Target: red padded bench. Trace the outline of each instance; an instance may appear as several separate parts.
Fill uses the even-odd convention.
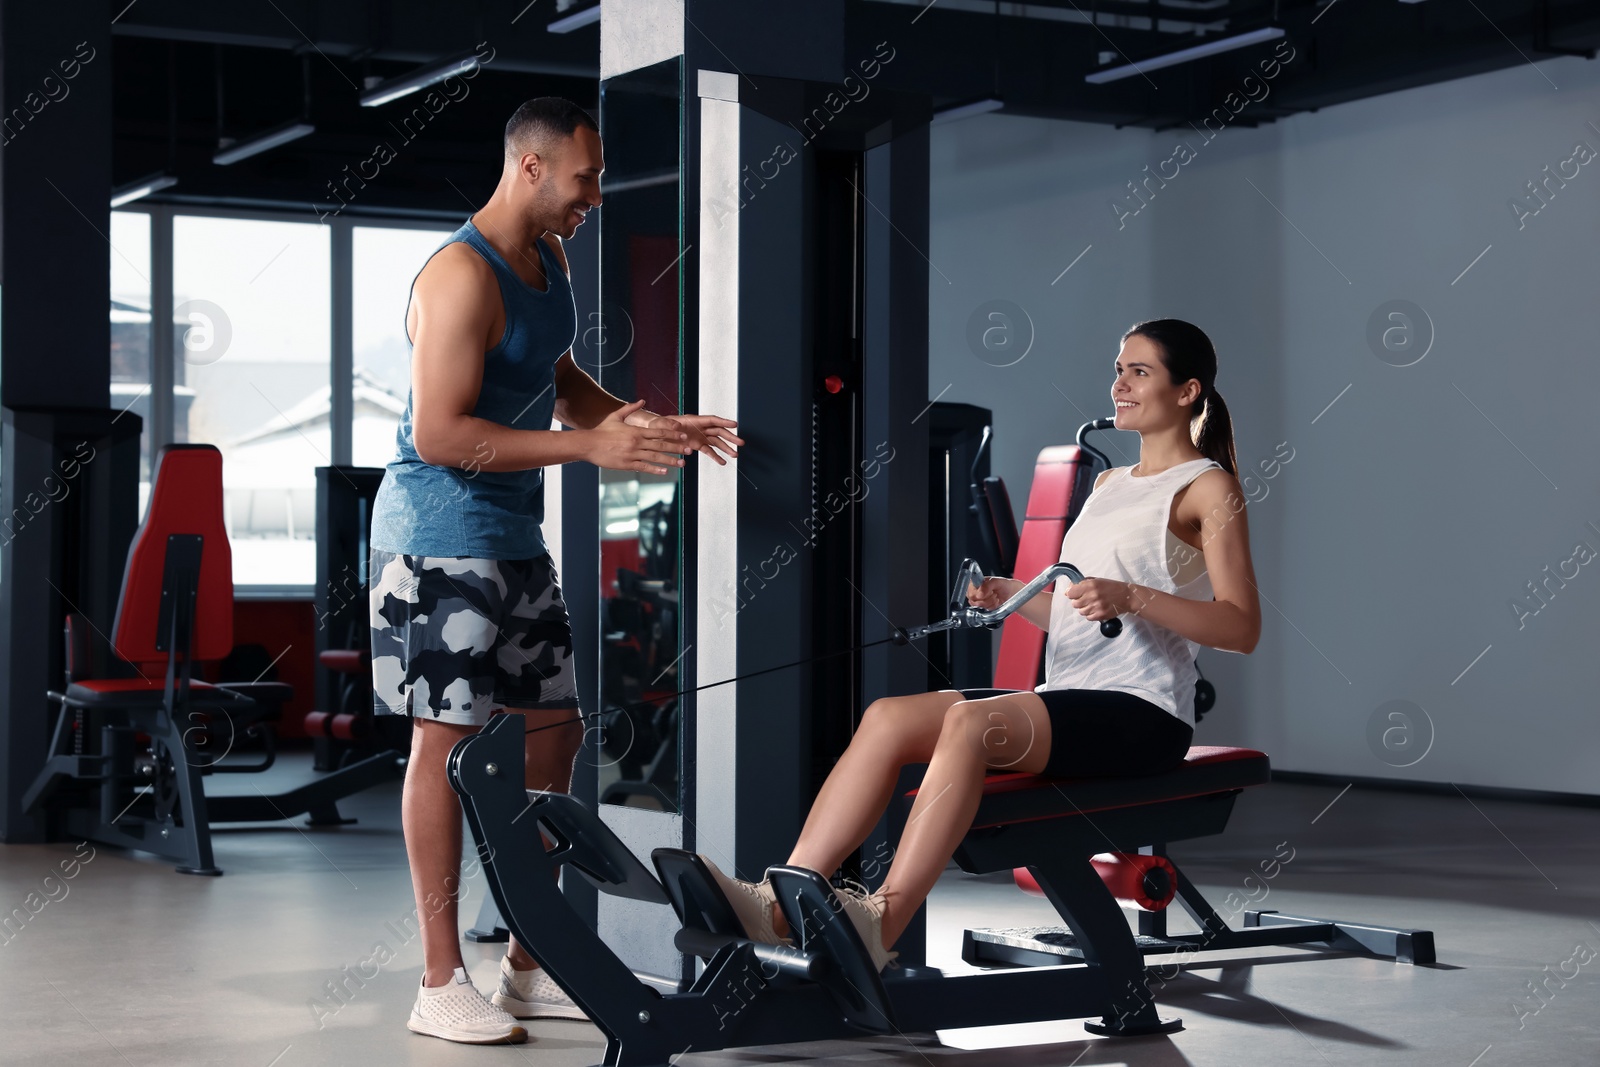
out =
[[[1270,761],[1264,753],[1246,748],[1193,746],[1181,767],[1161,774],[1134,777],[1078,778],[1054,778],[1018,772],[988,776],[973,829],[1042,820],[1067,818],[1109,810],[1134,807],[1243,789],[1270,782]]]

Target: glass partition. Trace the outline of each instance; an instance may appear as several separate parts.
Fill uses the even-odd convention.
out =
[[[606,171],[602,187],[600,315],[589,332],[590,370],[607,390],[626,400],[644,399],[648,409],[664,415],[682,411],[680,264],[682,253],[681,166],[681,59],[673,59],[609,79],[602,84],[601,115]],[[598,758],[601,801],[678,812],[681,756],[680,665],[683,655],[680,615],[682,476],[601,470],[600,593],[602,635],[600,683],[603,735]]]

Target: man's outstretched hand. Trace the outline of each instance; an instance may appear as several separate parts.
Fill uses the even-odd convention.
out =
[[[745,442],[731,431],[738,425],[735,421],[712,415],[679,414],[670,416],[660,415],[646,424],[648,429],[665,430],[675,430],[687,436],[687,449],[703,453],[721,465],[726,465],[725,455],[729,458],[737,458],[737,447],[741,447]]]
[[[653,426],[640,426],[627,422],[628,418],[642,409],[644,401],[640,400],[616,409],[593,428],[586,431],[588,446],[583,456],[598,467],[615,470],[645,472],[663,475],[685,463],[681,456],[690,450],[689,435],[675,426],[665,425],[659,420],[652,420]]]

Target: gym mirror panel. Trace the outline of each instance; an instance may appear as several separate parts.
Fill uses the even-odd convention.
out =
[[[680,619],[682,475],[601,470],[599,731],[594,731],[600,801],[673,812],[680,811],[682,629]],[[601,311],[597,322],[579,326],[597,330],[598,368],[589,368],[608,391],[628,401],[642,399],[658,415],[683,412],[680,266],[682,257],[681,60],[675,58],[604,81],[600,110],[606,158],[600,225]]]

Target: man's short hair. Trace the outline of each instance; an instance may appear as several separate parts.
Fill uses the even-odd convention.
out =
[[[542,153],[548,152],[553,144],[571,137],[579,125],[598,132],[598,124],[588,112],[571,101],[561,97],[547,96],[528,100],[517,109],[506,125],[504,140],[504,153],[507,158],[513,158],[527,151]]]

